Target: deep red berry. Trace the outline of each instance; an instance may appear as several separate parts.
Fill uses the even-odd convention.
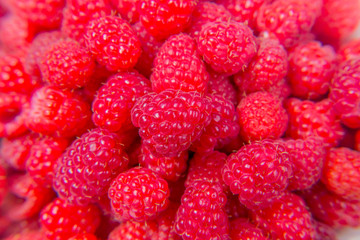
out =
[[[292,175],[292,165],[289,154],[287,152],[285,146],[272,140],[263,140],[265,141],[254,142],[248,145],[243,146],[239,151],[230,155],[222,171],[223,179],[230,189],[235,194],[239,194],[239,199],[242,204],[251,209],[265,208],[271,205],[273,201],[282,195],[288,184],[289,179]]]
[[[97,240],[96,236],[92,234],[88,233],[84,233],[82,234],[78,234],[70,238],[69,240]]]
[[[130,24],[136,23],[139,19],[139,13],[137,9],[137,5],[138,1],[136,0],[110,0],[110,1],[114,7],[116,9],[123,19],[127,20]]]
[[[8,190],[7,181],[8,181],[6,172],[5,168],[1,165],[0,166],[0,204],[2,204],[4,199],[7,194]]]
[[[328,225],[318,221],[314,220],[312,222],[315,232],[314,240],[335,240],[337,239],[336,234],[336,230],[331,227]]]
[[[355,138],[355,149],[358,151],[360,151],[360,131],[359,129],[356,133]]]
[[[160,92],[167,89],[172,89],[186,91],[197,91],[203,94],[206,90],[209,77],[204,64],[201,60],[198,54],[195,42],[191,37],[185,34],[179,34],[170,37],[161,47],[157,54],[155,60],[154,58],[153,72],[151,76],[152,87],[155,92]]]
[[[230,78],[223,74],[219,74],[213,71],[208,71],[209,73],[208,92],[206,93],[213,95],[219,95],[227,99],[235,105],[237,105],[237,91],[235,87]]]
[[[221,22],[209,23],[201,29],[197,40],[199,53],[203,57],[205,62],[209,64],[214,71],[226,73],[230,75],[244,69],[256,53],[257,45],[253,34],[250,28],[241,23],[231,21],[229,22]]]
[[[347,60],[360,57],[360,39],[355,39],[353,40],[348,42],[348,43],[341,45],[337,52],[337,58],[342,62],[346,61]]]
[[[243,218],[239,218],[232,220],[230,223],[230,236],[232,240],[253,239],[260,240],[264,240],[268,239],[260,228],[258,228],[253,224],[249,222],[249,219]]]
[[[229,220],[233,220],[237,218],[247,218],[248,216],[248,208],[247,208],[242,204],[240,202],[238,196],[233,194],[230,192],[228,192],[227,195],[227,202],[225,206],[225,210],[228,216]]]
[[[156,220],[158,226],[158,230],[157,234],[158,236],[158,240],[181,240],[181,237],[175,233],[175,227],[176,215],[179,207],[179,203],[170,202],[168,207]]]

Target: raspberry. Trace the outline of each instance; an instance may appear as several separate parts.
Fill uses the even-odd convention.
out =
[[[339,122],[336,117],[332,108],[333,104],[329,99],[325,99],[321,101],[316,103],[308,100],[302,101],[295,98],[291,98],[286,101],[286,108],[288,112],[289,116],[289,125],[287,131],[287,135],[295,139],[299,138],[304,139],[308,137],[313,136],[320,138],[322,140],[326,147],[336,146],[340,141],[343,137],[345,133]]]
[[[131,220],[123,222],[111,232],[108,238],[108,240],[117,240],[121,239],[124,240],[152,240],[156,235],[156,222],[154,221],[139,222]]]
[[[199,54],[198,56],[196,45],[193,39],[189,36],[185,34],[173,35],[162,45],[155,58],[153,72],[151,76],[152,87],[154,91],[158,93],[167,89],[172,89],[186,91],[197,91],[203,94],[206,90],[207,84],[209,77],[204,64],[200,59]]]
[[[335,53],[332,47],[327,45],[323,47],[320,42],[314,41],[299,44],[289,51],[289,71],[288,78],[292,88],[293,95],[304,99],[319,99],[327,93],[329,89],[330,82],[335,71]]]
[[[100,213],[98,208],[94,205],[83,206],[71,205],[67,204],[64,200],[57,198],[43,209],[40,215],[40,221],[43,228],[45,232],[47,239],[52,240],[68,239],[77,234],[84,233],[94,233],[99,224],[100,220]]]
[[[172,157],[157,157],[152,154],[150,149],[146,145],[142,144],[141,147],[141,152],[139,156],[139,161],[140,165],[145,167],[153,171],[163,178],[170,181],[177,181],[180,177],[186,170],[188,157],[188,152],[186,151],[180,153],[176,156]]]
[[[360,70],[360,58],[356,58],[342,62],[336,72],[331,84],[331,89],[329,97],[334,103],[334,109],[337,115],[339,115],[342,123],[348,127],[353,128],[360,128],[360,110],[359,106],[360,102],[360,79],[358,73]]]
[[[360,57],[360,39],[354,39],[354,40],[347,42],[349,43],[344,44],[338,49],[337,54],[338,59],[339,57],[340,62],[344,62],[347,60]]]
[[[45,81],[52,85],[62,88],[66,88],[73,89],[83,87],[91,80],[90,77],[93,74],[95,66],[95,62],[87,49],[81,47],[76,41],[70,40],[64,40],[62,41],[58,41],[45,51],[40,63],[40,67],[42,75]]]
[[[8,191],[7,186],[7,179],[6,172],[5,168],[1,165],[0,166],[0,204],[2,204],[5,197],[6,196]]]
[[[92,119],[97,126],[101,127],[113,132],[135,128],[134,127],[131,122],[131,110],[137,100],[144,95],[151,92],[151,85],[150,81],[136,71],[130,71],[128,72],[121,72],[114,75],[109,78],[105,85],[100,88],[93,102],[92,106],[93,114]]]
[[[238,196],[235,195],[230,192],[230,193],[227,194],[227,202],[225,208],[225,210],[228,216],[229,220],[233,220],[237,218],[247,218],[248,216],[248,210],[244,205],[240,203]]]
[[[294,0],[278,0],[276,1],[270,1],[262,5],[257,16],[257,29],[260,31],[266,31],[275,36],[280,42],[283,45],[287,48],[292,46],[301,40],[301,36],[308,34],[315,23],[315,19],[320,15],[323,0],[317,0],[313,1],[305,0],[300,1]]]
[[[288,121],[288,117],[285,110],[282,106],[280,99],[266,92],[255,92],[242,99],[237,107],[238,115],[239,113],[240,133],[242,138],[247,141],[258,140],[269,138],[276,139],[282,136],[286,129]]]
[[[52,86],[45,86],[35,92],[32,97],[30,107],[26,121],[27,126],[34,131],[42,134],[63,137],[67,137],[79,135],[87,129],[91,114],[89,105],[84,101],[75,93],[69,91],[61,90]]]
[[[94,55],[99,64],[105,66],[109,71],[127,70],[135,66],[137,61],[141,54],[141,44],[135,33],[127,22],[119,17],[111,16],[107,16],[96,19],[90,22],[86,30],[86,44],[91,53]]]
[[[181,199],[181,204],[178,210],[175,223],[175,230],[184,240],[201,239],[218,239],[222,240],[229,239],[228,230],[229,225],[227,216],[223,209],[226,202],[226,197],[220,185],[216,183],[212,183],[205,180],[199,180],[194,182],[186,188],[186,190]]]
[[[139,19],[139,13],[137,10],[137,0],[110,0],[110,1],[115,8],[121,16],[121,17],[127,21],[131,24],[132,24],[138,21]]]
[[[139,134],[145,145],[151,146],[153,154],[169,157],[177,156],[180,152],[187,150],[194,141],[199,138],[205,126],[209,124],[210,104],[207,98],[202,98],[200,94],[196,92],[183,92],[179,90],[167,90],[158,94],[154,93],[150,93],[142,97],[135,105],[132,110],[132,122],[136,127],[140,127]]]
[[[335,240],[337,239],[335,230],[329,226],[321,222],[314,220],[312,221],[315,231],[315,235],[314,240]]]
[[[232,240],[253,239],[260,240],[264,240],[268,239],[263,233],[263,231],[255,226],[255,225],[251,224],[248,219],[244,218],[238,218],[230,222],[230,236]]]
[[[92,234],[86,233],[82,234],[78,234],[75,236],[70,238],[69,240],[97,240],[96,236]]]
[[[253,58],[245,72],[240,72],[234,75],[234,80],[240,91],[247,94],[258,91],[268,91],[272,87],[277,86],[282,79],[286,76],[288,70],[288,66],[287,53],[283,46],[278,43],[278,41],[269,39],[260,39],[259,49],[255,57]]]
[[[230,78],[226,76],[223,74],[219,74],[213,71],[209,71],[208,94],[215,95],[219,95],[227,99],[235,105],[237,105],[237,91],[234,85],[230,79]]]
[[[250,61],[256,54],[257,46],[254,36],[250,28],[241,23],[235,22],[213,22],[215,23],[210,23],[204,26],[200,32],[197,40],[199,53],[210,66],[216,71],[226,73],[231,75],[245,68]]]
[[[16,233],[15,235],[8,236],[10,237],[5,238],[5,240],[42,240],[44,239],[43,232],[38,230],[30,231],[26,231],[26,230],[20,233]]]
[[[356,133],[355,140],[355,145],[356,143],[355,148],[357,151],[360,151],[360,131],[359,129]]]
[[[126,169],[129,161],[127,155],[123,149],[118,136],[103,129],[94,129],[89,132],[84,134],[79,138],[75,140],[58,161],[55,167],[54,188],[61,198],[66,199],[70,204],[84,205],[95,200],[98,197],[106,194],[112,180],[121,172]]]
[[[356,151],[346,148],[340,147],[342,148],[333,148],[328,152],[324,166],[323,172],[322,179],[328,189],[338,195],[346,199],[351,200],[360,200],[360,185],[359,181],[360,177],[360,152]]]
[[[179,204],[177,203],[170,202],[169,205],[168,209],[167,209],[158,217],[156,221],[158,226],[158,240],[181,240],[181,237],[175,233],[175,223],[177,211],[179,207]]]
[[[287,240],[298,239],[304,239],[310,240],[314,238],[315,232],[311,222],[311,213],[307,210],[305,202],[298,196],[292,193],[287,193],[278,199],[279,200],[274,201],[271,207],[253,212],[252,217],[258,226],[266,232],[270,234],[272,239],[283,239]]]
[[[29,109],[29,97],[25,95],[13,92],[9,93],[4,93],[0,92],[0,137],[15,137],[19,136],[23,134],[28,131],[25,124],[27,112]]]
[[[132,219],[138,221],[143,221],[158,216],[160,212],[164,211],[168,205],[169,190],[167,182],[149,169],[140,167],[135,167],[123,173],[120,173],[112,182],[108,192],[109,197],[111,200],[111,207],[117,218],[121,220],[127,220]]]
[[[67,5],[63,12],[63,19],[62,23],[61,30],[64,35],[76,40],[83,45],[85,44],[85,40],[86,28],[88,24],[91,20],[99,18],[110,14],[110,8],[105,2],[105,0],[67,0]]]
[[[193,11],[197,4],[197,0],[177,0],[173,1],[167,0],[140,0],[138,3],[138,7],[139,17],[142,24],[149,32],[153,36],[160,40],[168,38],[170,35],[177,34],[183,31],[187,26],[189,24],[191,15]]]
[[[223,180],[229,186],[232,193],[239,194],[239,199],[242,204],[251,209],[265,208],[271,204],[275,200],[282,195],[288,184],[289,179],[292,175],[292,164],[290,160],[290,156],[287,152],[285,146],[272,140],[257,141],[242,147],[238,152],[234,153],[229,156],[225,165],[222,170]]]

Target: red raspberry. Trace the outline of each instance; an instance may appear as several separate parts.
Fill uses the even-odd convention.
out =
[[[207,84],[209,77],[204,64],[201,60],[198,54],[195,42],[191,37],[185,34],[173,35],[162,45],[155,58],[153,72],[151,76],[152,87],[154,91],[158,93],[167,89],[172,89],[186,91],[197,91],[203,94],[206,90]]]
[[[247,94],[258,91],[268,91],[272,87],[277,86],[286,75],[288,70],[288,66],[287,53],[283,46],[278,43],[278,41],[269,39],[260,39],[259,49],[255,57],[253,58],[245,72],[241,71],[234,76],[234,80],[239,88],[240,92]]]
[[[315,220],[313,220],[312,223],[315,230],[315,235],[314,240],[337,240],[336,233],[335,229],[334,229],[326,224],[323,223]]]
[[[139,156],[139,161],[140,165],[145,167],[153,171],[163,178],[167,180],[173,181],[177,181],[180,177],[186,170],[187,168],[188,152],[186,151],[180,153],[176,156],[172,157],[157,157],[152,154],[150,150],[146,145],[142,144],[141,147],[141,152]]]
[[[327,190],[323,184],[320,183],[313,186],[310,190],[306,190],[302,195],[307,203],[313,216],[317,219],[335,228],[344,227],[360,227],[360,200],[346,200],[335,194]]]
[[[275,1],[270,1],[262,5],[257,16],[257,29],[260,31],[266,31],[275,36],[286,48],[292,46],[301,40],[301,36],[308,34],[315,23],[315,19],[319,16],[323,0],[313,0],[315,1],[304,0],[300,1],[296,0],[277,0]]]
[[[120,223],[120,225],[113,230],[110,234],[108,238],[108,240],[120,240],[118,239],[125,240],[150,240],[154,239],[157,235],[157,226],[155,221],[138,222],[133,220],[128,220],[130,221],[125,221]]]
[[[43,231],[39,230],[25,230],[23,231],[15,234],[5,238],[3,239],[7,240],[44,240],[44,235]]]
[[[140,167],[135,167],[123,173],[120,173],[112,182],[108,192],[109,197],[111,200],[111,206],[116,217],[120,220],[125,220],[132,219],[138,221],[143,221],[158,216],[160,212],[164,211],[168,207],[169,190],[167,182],[149,169]]]
[[[97,126],[107,129],[112,132],[121,131],[134,128],[131,122],[131,110],[137,100],[144,95],[151,91],[151,85],[150,81],[136,71],[132,71],[128,72],[121,72],[114,75],[109,78],[105,85],[100,88],[92,104],[93,114],[92,119]]]
[[[235,105],[237,105],[237,91],[234,85],[230,79],[230,78],[223,74],[219,74],[213,71],[209,71],[209,73],[208,92],[206,93],[213,95],[219,95],[227,99]]]
[[[220,185],[216,183],[209,182],[205,180],[199,180],[194,182],[186,188],[186,190],[182,197],[180,206],[177,213],[175,224],[175,230],[184,240],[203,239],[229,239],[229,225],[228,218],[223,209],[226,202],[226,197]]]
[[[235,195],[230,192],[230,193],[227,194],[227,202],[225,208],[225,210],[228,216],[229,220],[232,220],[238,218],[247,218],[248,216],[248,210],[244,205],[240,203],[238,196]]]
[[[273,203],[271,207],[253,212],[252,217],[258,226],[261,228],[271,236],[271,239],[279,239],[290,240],[294,239],[305,240],[312,240],[315,234],[315,230],[312,225],[311,220],[311,215],[306,206],[305,202],[298,196],[290,192],[285,194]]]
[[[240,133],[243,139],[247,141],[258,140],[269,138],[276,139],[282,136],[286,129],[288,121],[288,117],[286,112],[282,105],[280,99],[267,92],[255,92],[242,99],[237,108],[239,116],[240,129]]]
[[[308,100],[302,101],[298,99],[294,98],[289,98],[286,103],[286,108],[288,112],[289,116],[289,125],[287,131],[287,135],[295,139],[299,138],[304,139],[308,137],[313,136],[320,138],[322,140],[326,147],[336,146],[340,141],[343,137],[345,133],[339,122],[336,117],[332,108],[333,104],[329,99],[325,99],[321,101],[316,103]]]
[[[360,57],[360,39],[354,39],[354,40],[347,42],[349,43],[344,44],[339,48],[337,52],[337,56],[340,61],[340,62],[344,62],[347,60]]]
[[[346,199],[351,200],[359,200],[360,198],[360,152],[356,151],[346,148],[340,147],[342,148],[333,148],[328,152],[324,166],[322,180],[325,184],[328,189],[338,195]]]
[[[110,14],[110,6],[104,2],[108,0],[67,0],[67,5],[63,12],[63,19],[61,29],[64,35],[76,40],[83,45],[85,44],[85,40],[86,28],[89,22],[94,19],[105,16]]]
[[[137,61],[141,54],[141,44],[135,33],[127,22],[119,17],[111,16],[107,16],[96,19],[90,22],[86,30],[86,45],[99,63],[101,65],[105,66],[109,71],[127,70],[135,66]]]
[[[156,220],[158,227],[158,240],[183,240],[180,236],[175,233],[175,225],[176,215],[180,204],[176,203],[170,202],[169,206]]]
[[[235,22],[216,22],[214,23],[210,23],[204,26],[200,32],[197,40],[199,53],[210,66],[217,72],[223,72],[231,75],[243,69],[256,54],[257,46],[254,36],[250,28],[241,23]]]
[[[64,40],[62,41],[58,41],[50,47],[44,52],[39,66],[44,80],[50,84],[61,88],[76,89],[84,86],[92,79],[90,78],[94,71],[95,63],[90,53],[87,49],[81,47],[80,44],[73,40]]]
[[[114,7],[118,12],[121,16],[121,17],[127,21],[131,24],[135,23],[136,22],[139,20],[139,13],[137,10],[137,5],[138,1],[136,0],[110,0],[110,1]]]
[[[77,234],[84,233],[94,233],[99,224],[100,220],[100,212],[98,208],[94,205],[83,206],[71,205],[67,204],[64,200],[57,198],[43,209],[40,215],[40,221],[43,228],[45,232],[47,239],[52,240],[68,239]]]
[[[236,219],[231,221],[230,224],[230,236],[232,240],[254,239],[259,240],[266,240],[268,239],[264,234],[262,230],[256,227],[256,226],[249,222],[249,220],[245,218],[238,218]]]
[[[358,74],[360,70],[360,58],[354,58],[341,63],[332,81],[330,93],[329,97],[334,103],[334,109],[337,115],[339,115],[342,123],[351,128],[360,128],[360,78]]]
[[[83,133],[88,126],[91,114],[89,105],[84,101],[75,93],[69,91],[61,90],[55,87],[49,86],[45,86],[34,93],[31,100],[30,110],[27,117],[26,122],[27,126],[33,131],[47,135],[62,137],[66,137],[75,136]]]
[[[8,183],[7,176],[5,168],[1,165],[0,166],[0,205],[2,205],[4,199],[7,194],[8,190],[7,187]],[[0,154],[1,156],[1,152]]]
[[[132,122],[136,127],[140,127],[139,134],[145,144],[152,148],[151,150],[154,155],[170,157],[176,156],[181,152],[187,150],[194,141],[199,138],[205,126],[209,124],[210,104],[208,99],[204,98],[197,92],[183,92],[179,90],[167,90],[158,94],[154,93],[150,93],[142,97],[135,105],[132,110]]]
[[[283,101],[291,95],[291,89],[285,78],[284,78],[276,85],[271,87],[266,91],[272,94],[272,95],[277,97],[282,101]],[[244,96],[242,95],[241,94],[240,99]]]
[[[137,9],[139,13],[140,20],[142,24],[149,32],[153,36],[160,40],[165,39],[170,36],[182,32],[187,26],[189,24],[191,15],[197,4],[197,0],[174,0],[176,1],[168,0],[139,0]]]
[[[96,236],[92,234],[86,233],[82,233],[84,234],[78,234],[75,236],[70,238],[69,240],[97,240]]]
[[[327,45],[323,47],[319,41],[311,41],[309,42],[299,44],[289,51],[289,71],[288,78],[291,85],[293,95],[305,99],[318,99],[325,95],[328,91],[331,80],[335,71],[335,53],[332,47]]]
[[[94,129],[89,132],[84,134],[79,138],[75,140],[58,161],[55,167],[54,188],[61,198],[66,199],[70,204],[85,205],[96,200],[96,198],[106,194],[111,182],[118,174],[126,169],[129,161],[127,155],[123,149],[121,142],[118,136],[103,129]]]
[[[19,136],[23,134],[28,131],[25,124],[27,112],[29,109],[29,97],[25,95],[13,92],[9,93],[0,93],[0,137],[15,137]]]
[[[359,129],[356,133],[355,140],[355,145],[356,143],[355,148],[357,151],[360,151],[360,131]]]
[[[266,208],[276,199],[283,194],[284,191],[288,184],[289,179],[292,175],[292,164],[290,160],[290,156],[287,152],[285,146],[272,140],[265,140],[252,143],[244,146],[237,152],[230,155],[222,171],[223,179],[225,183],[229,186],[232,193],[239,194],[239,199],[242,204],[249,208],[253,209]]]

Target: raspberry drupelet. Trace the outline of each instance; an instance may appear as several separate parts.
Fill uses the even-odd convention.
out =
[[[237,91],[235,86],[230,78],[223,74],[219,74],[211,70],[208,70],[209,74],[208,91],[207,93],[213,95],[219,95],[225,98],[231,102],[235,105],[237,105]]]

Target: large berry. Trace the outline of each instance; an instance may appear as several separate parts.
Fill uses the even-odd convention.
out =
[[[232,240],[253,239],[260,240],[264,240],[268,239],[264,234],[262,230],[254,225],[254,224],[250,223],[248,219],[244,218],[238,218],[236,219],[231,221],[230,224],[230,236]]]

